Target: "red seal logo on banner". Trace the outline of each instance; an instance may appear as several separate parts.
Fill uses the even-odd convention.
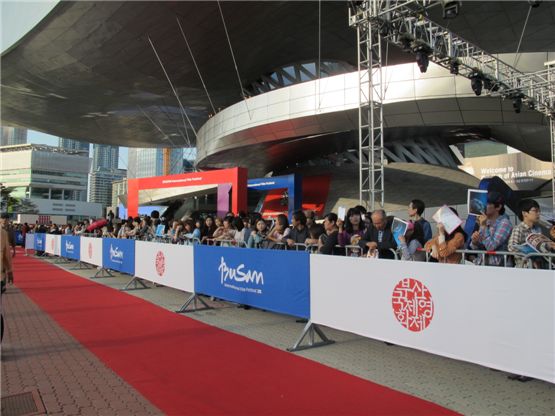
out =
[[[159,276],[162,277],[165,271],[165,257],[162,251],[158,251],[157,255],[156,256],[155,264],[156,270]]]
[[[89,242],[88,247],[88,254],[89,258],[92,258],[93,252],[93,247],[91,242]]]
[[[392,305],[394,313],[397,319],[403,326],[411,331],[417,332],[422,331],[428,327],[434,315],[434,306],[432,296],[429,290],[423,283],[415,279],[407,278],[400,281],[394,288],[392,298]]]
[[[54,251],[55,249],[55,241],[53,238],[51,241],[51,250]]]

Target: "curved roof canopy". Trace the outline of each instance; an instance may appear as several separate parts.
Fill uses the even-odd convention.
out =
[[[61,2],[31,31],[2,55],[2,124],[20,126],[60,136],[100,143],[140,147],[184,147],[194,143],[196,132],[215,109],[224,108],[241,100],[241,89],[275,68],[318,58],[318,2],[220,2],[229,37],[228,41],[217,2],[127,2]],[[464,2],[459,17],[449,22],[450,29],[491,52],[512,52],[516,50],[529,7],[526,1],[514,2]],[[321,2],[321,58],[356,64],[355,31],[348,26],[347,2]],[[555,3],[543,2],[539,8],[532,9],[520,52],[555,50]],[[411,62],[414,58],[390,47],[389,63]],[[206,93],[178,24],[179,20],[207,89]],[[435,21],[442,22],[440,7],[431,12]],[[233,50],[238,71],[236,72],[229,44]],[[167,79],[164,70],[175,88],[175,94]]]

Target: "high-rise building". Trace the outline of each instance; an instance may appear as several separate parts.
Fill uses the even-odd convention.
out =
[[[119,147],[117,146],[104,145],[98,144],[93,144],[93,157],[92,172],[96,171],[100,168],[110,170],[118,170]]]
[[[139,178],[144,177],[159,176],[164,174],[164,160],[163,149],[155,148],[129,148],[128,153],[128,178]],[[184,153],[182,148],[171,149],[169,173],[174,174],[183,173],[183,157]]]
[[[23,128],[11,127],[1,127],[1,139],[0,146],[7,146],[23,144],[27,144],[27,129]]]
[[[118,207],[122,201],[120,200],[120,196],[126,195],[127,191],[127,179],[125,178],[123,179],[114,181],[112,184],[112,201],[111,206],[114,207]]]
[[[88,200],[89,202],[100,203],[105,208],[112,205],[112,185],[114,181],[119,181],[127,176],[127,171],[119,169],[106,169],[101,167],[96,170],[91,172],[89,178],[89,193]]]
[[[84,142],[76,140],[65,138],[60,137],[58,140],[58,147],[68,151],[74,151],[88,155],[89,155],[89,151],[90,145],[88,142]]]
[[[99,204],[86,203],[88,174],[90,166],[90,159],[81,152],[63,150],[58,147],[35,144],[24,144],[22,145],[6,146],[0,147],[0,182],[4,185],[13,189],[11,195],[17,198],[28,198],[36,206],[41,214],[95,217],[101,215],[101,208]]]

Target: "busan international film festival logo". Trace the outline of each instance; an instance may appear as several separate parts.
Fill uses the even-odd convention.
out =
[[[230,267],[226,262],[222,255],[218,269],[220,273],[220,281],[223,286],[230,289],[242,292],[247,292],[257,294],[262,294],[262,288],[264,285],[264,277],[263,272],[249,269],[242,263],[235,267]],[[253,287],[245,286],[245,284],[251,285],[255,285],[258,287]]]
[[[88,255],[90,259],[92,259],[93,253],[93,246],[91,242],[89,242],[88,245]]]
[[[74,244],[72,242],[68,241],[66,241],[65,244],[66,252],[71,253],[75,252],[74,251]]]
[[[159,276],[161,277],[164,275],[165,271],[165,257],[162,251],[158,251],[156,255],[155,264],[156,271]]]
[[[434,315],[434,306],[432,296],[430,291],[423,283],[418,280],[410,278],[405,278],[398,283],[393,290],[392,303],[394,313],[397,319],[403,326],[411,331],[416,332],[422,331],[428,327]]]

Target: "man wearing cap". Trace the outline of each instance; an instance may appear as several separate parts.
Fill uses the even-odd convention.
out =
[[[508,241],[512,231],[512,226],[508,217],[505,215],[504,198],[499,192],[492,191],[488,193],[485,213],[477,217],[477,222],[479,225],[479,230],[473,233],[471,239],[470,247],[475,250],[496,251],[507,251]],[[486,265],[497,266],[503,266],[504,256],[490,255],[486,257]]]

